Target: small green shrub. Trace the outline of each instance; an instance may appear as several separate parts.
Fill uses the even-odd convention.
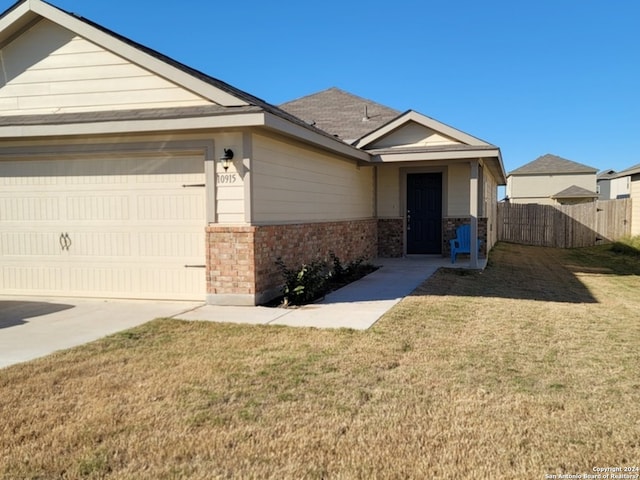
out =
[[[284,263],[280,257],[276,262],[284,279],[285,283],[282,290],[284,297],[284,305],[300,305],[309,303],[323,295],[327,281],[327,266],[326,262],[317,260],[309,264],[304,264],[298,268],[292,269],[288,268]]]
[[[345,266],[343,266],[339,258],[334,253],[330,253],[330,256],[332,264],[332,269],[330,273],[329,282],[339,287],[345,284],[350,283],[376,270],[376,267],[368,263],[365,263],[365,259],[363,257],[359,257],[355,260],[350,262]]]
[[[364,258],[359,258],[344,266],[340,260],[334,253],[330,253],[330,263],[324,260],[316,260],[309,264],[304,264],[296,268],[290,268],[286,266],[281,258],[277,259],[276,263],[284,279],[284,285],[282,289],[284,306],[308,304],[322,297],[328,293],[356,280],[377,269],[372,265],[364,262]]]

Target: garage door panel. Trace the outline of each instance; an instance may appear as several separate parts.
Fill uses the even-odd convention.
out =
[[[65,291],[65,284],[64,280],[65,272],[65,266],[61,265],[56,266],[50,264],[45,266],[31,265],[18,265],[4,264],[1,269],[2,273],[0,277],[2,281],[1,289],[3,294],[23,294],[26,292],[36,291],[45,294],[63,294]]]
[[[115,194],[111,195],[93,195],[71,196],[67,197],[66,202],[66,216],[69,221],[89,221],[93,222],[108,221],[117,221],[130,220],[130,199],[128,195],[122,195]]]
[[[46,221],[59,221],[61,217],[60,199],[48,199],[40,197],[31,196],[23,197],[14,197],[4,196],[0,198],[0,221],[5,222],[23,222]],[[11,192],[5,190],[5,195],[9,195]]]
[[[137,238],[139,243],[138,254],[141,257],[155,257],[166,258],[171,252],[175,252],[178,257],[185,259],[185,263],[203,263],[205,256],[205,241],[203,232],[148,232],[140,234]]]
[[[134,256],[137,252],[131,248],[135,245],[134,236],[131,232],[84,232],[72,231],[71,233],[67,233],[69,253],[75,257],[85,256],[92,257],[113,257],[124,258]],[[81,260],[86,262],[86,259]]]
[[[0,160],[0,280],[3,293],[69,295],[131,298],[204,299],[206,288],[204,269],[184,266],[205,264],[205,230],[206,221],[205,188],[187,188],[183,185],[205,184],[203,155],[158,152],[127,157],[102,155],[91,158],[62,158],[46,160]]]
[[[194,220],[205,218],[205,207],[202,195],[204,189],[192,189],[186,190],[181,188],[172,197],[163,192],[159,191],[152,194],[143,194],[138,196],[137,201],[137,214],[136,219],[140,221],[156,221],[160,219],[166,219],[172,221],[191,223]]]
[[[69,289],[74,291],[83,290],[86,295],[101,297],[142,298],[161,298],[182,299],[186,300],[193,299],[193,292],[199,290],[205,281],[204,270],[194,269],[187,269],[182,265],[162,267],[151,265],[135,270],[124,268],[118,265],[87,266],[78,266],[70,268]]]
[[[50,257],[60,256],[63,252],[60,243],[60,235],[53,232],[37,232],[0,232],[0,244],[2,248],[3,255],[8,256],[39,257],[43,256]]]
[[[162,298],[169,292],[178,299],[189,299],[188,293],[194,290],[204,290],[205,280],[205,272],[204,268],[185,268],[183,264],[172,268],[152,268],[141,270],[141,290],[144,295],[148,297]]]

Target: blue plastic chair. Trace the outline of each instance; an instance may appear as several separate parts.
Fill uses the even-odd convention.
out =
[[[451,263],[455,263],[457,254],[460,253],[465,253],[470,254],[470,225],[465,224],[457,227],[456,232],[456,238],[451,240],[450,241],[451,259]],[[478,253],[479,253],[482,240],[478,239],[477,244]]]

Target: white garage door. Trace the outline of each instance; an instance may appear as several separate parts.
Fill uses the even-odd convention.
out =
[[[92,297],[203,300],[205,296],[205,214],[204,163],[202,155],[155,153],[151,155],[100,156],[29,160],[0,160],[0,292],[4,294],[88,296]]]

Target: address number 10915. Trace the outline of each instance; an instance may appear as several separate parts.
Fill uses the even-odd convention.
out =
[[[236,183],[237,179],[237,175],[235,173],[233,174],[217,174],[217,184],[231,184]]]

